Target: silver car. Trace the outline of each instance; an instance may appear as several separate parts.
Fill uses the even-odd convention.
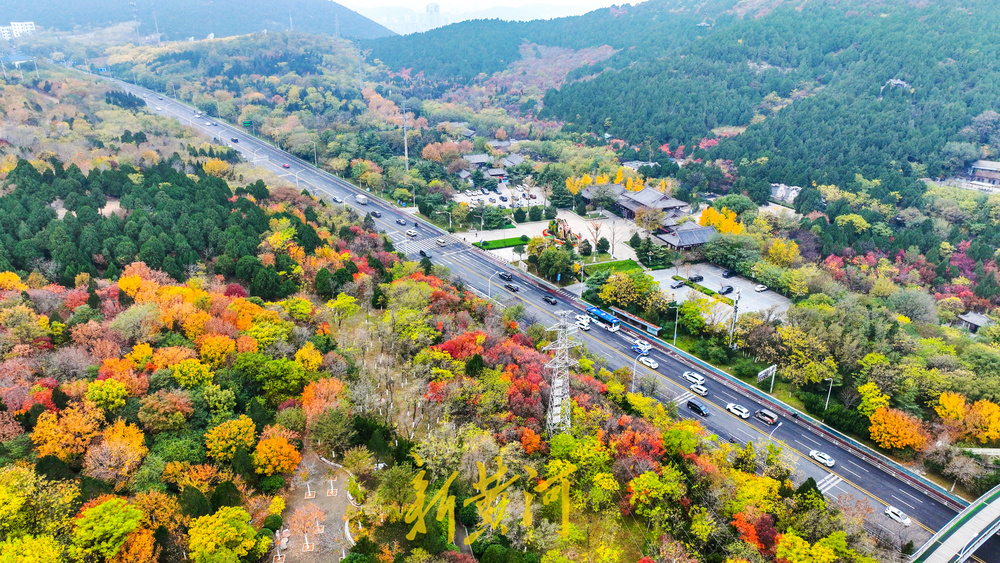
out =
[[[833,467],[835,463],[834,459],[826,453],[816,450],[811,450],[808,455],[812,458],[819,463],[828,467]]]

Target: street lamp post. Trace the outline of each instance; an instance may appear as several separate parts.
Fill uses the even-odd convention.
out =
[[[774,432],[784,423],[780,421],[770,433],[768,437],[768,442],[770,443]]]
[[[636,386],[637,372],[637,360],[644,354],[640,353],[634,358],[633,369],[633,373],[631,385],[631,393],[635,393]]]
[[[316,141],[315,141],[309,140],[311,141],[307,141],[312,143],[314,147],[314,166],[318,168],[317,149],[317,145]]]
[[[488,281],[488,295],[489,299],[492,299],[491,288],[491,282],[493,277],[501,273],[499,272],[501,271],[496,271],[493,275],[489,276]]]
[[[832,391],[832,387],[834,380],[833,378],[827,378],[823,380],[826,381],[827,379],[830,381],[830,385],[828,390],[828,394],[825,405],[824,410],[825,412],[828,408],[829,402]]]
[[[449,220],[449,231],[453,230],[452,229],[452,216],[450,212],[448,211],[437,211],[436,214],[445,214],[448,216]]]

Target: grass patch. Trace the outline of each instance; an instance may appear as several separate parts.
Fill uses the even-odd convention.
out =
[[[520,245],[527,245],[527,242],[522,240],[520,237],[511,237],[509,238],[499,239],[491,241],[486,241],[482,243],[478,242],[473,243],[474,246],[487,250],[499,249],[504,248],[508,248]]]
[[[593,275],[599,272],[608,271],[612,273],[621,273],[633,271],[641,271],[644,269],[632,259],[592,264],[584,267],[586,275]]]
[[[720,301],[733,307],[734,302],[732,299],[718,294],[719,293],[699,284],[692,282],[682,276],[674,275],[672,279],[683,282],[685,286],[687,286],[708,296],[715,297]]]

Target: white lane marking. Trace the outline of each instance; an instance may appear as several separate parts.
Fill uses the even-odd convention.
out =
[[[908,507],[912,510],[916,510],[916,508],[912,505],[902,500],[897,497],[895,500],[899,503],[904,505]]]
[[[918,502],[922,503],[923,502],[920,498],[915,497],[904,491],[900,490],[901,491],[896,491],[898,492],[905,495]]]
[[[840,469],[852,474],[855,477],[860,480],[862,477],[853,471],[845,467],[841,466],[841,468]]]
[[[807,440],[812,443],[818,446],[822,445],[818,442],[809,437],[808,435],[803,434],[796,437],[799,438]]]

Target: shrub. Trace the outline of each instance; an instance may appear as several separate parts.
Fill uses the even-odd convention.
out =
[[[273,530],[280,530],[283,524],[283,520],[281,516],[276,514],[271,514],[266,517],[263,523],[263,527]]]
[[[260,480],[260,490],[266,494],[271,494],[283,488],[286,483],[284,478],[280,475],[273,475]]]

